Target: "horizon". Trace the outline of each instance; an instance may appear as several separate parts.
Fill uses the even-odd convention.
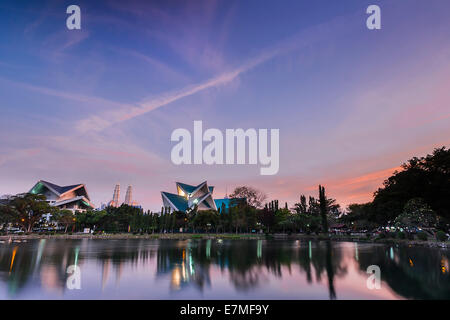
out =
[[[60,185],[85,184],[96,208],[111,201],[115,185],[133,186],[133,199],[146,210],[157,211],[162,207],[161,191],[175,192],[175,181],[196,185],[206,180],[213,185],[215,198],[222,198],[239,186],[252,186],[267,194],[268,201],[276,199],[292,207],[302,194],[317,197],[318,184],[325,185],[327,196],[336,199],[344,210],[350,203],[367,203],[383,182],[411,158],[425,156],[437,148],[450,145],[450,77],[450,24],[448,18],[450,1],[384,1],[348,0],[337,3],[322,1],[286,1],[281,5],[273,0],[260,7],[257,1],[146,2],[142,1],[97,3],[77,1],[82,11],[82,30],[67,30],[65,25],[67,2],[46,1],[22,4],[9,0],[1,2],[0,87],[2,115],[0,119],[0,195],[27,192],[39,179]],[[205,128],[232,129],[279,129],[279,172],[272,176],[260,176],[260,165],[174,165],[171,161],[171,133],[178,128],[192,129],[195,120],[202,120]],[[365,24],[367,6],[374,3],[382,8],[382,30],[368,31]]]

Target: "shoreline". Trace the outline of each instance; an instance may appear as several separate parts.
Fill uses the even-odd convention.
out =
[[[323,235],[290,234],[272,234],[268,235],[262,234],[245,234],[241,233],[237,234],[231,233],[218,234],[212,233],[203,233],[195,234],[191,233],[159,234],[140,234],[120,233],[118,234],[103,234],[99,235],[85,234],[62,234],[42,235],[38,234],[20,235],[4,235],[0,236],[0,241],[30,240],[48,239],[71,240],[87,239],[110,240],[125,240],[132,239],[155,240],[177,240],[200,239],[246,240],[311,240],[318,241],[329,240],[339,242],[350,242],[373,243],[431,247],[450,248],[450,242],[440,242],[436,240],[426,240],[428,241],[388,238],[381,239],[375,238],[369,238],[360,236],[338,235],[331,235],[327,236]]]

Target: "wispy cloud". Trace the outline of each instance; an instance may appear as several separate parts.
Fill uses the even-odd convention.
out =
[[[186,75],[180,72],[175,70],[166,64],[159,60],[155,58],[135,50],[131,49],[114,48],[114,50],[125,55],[133,57],[139,59],[147,64],[157,71],[156,72],[160,75],[161,74],[166,77],[172,80],[177,80],[186,82],[190,79]]]
[[[28,148],[24,149],[20,149],[14,150],[12,152],[8,150],[3,151],[5,152],[0,153],[0,166],[4,165],[7,162],[16,160],[22,158],[27,157],[31,157],[39,154],[42,150],[39,148]]]
[[[41,57],[52,60],[64,58],[69,50],[70,49],[78,45],[90,37],[90,32],[84,29],[80,30],[70,31],[66,29],[62,29],[64,30],[55,33],[49,36],[42,42],[41,49]]]
[[[219,6],[220,2],[216,0],[189,2],[183,1],[176,3],[177,10],[168,10],[165,2],[160,3],[141,1],[112,1],[107,4],[116,11],[131,14],[136,22],[134,26],[139,25],[140,31],[144,30],[146,35],[152,42],[156,41],[169,49],[185,62],[194,68],[206,71],[223,71],[226,64],[223,47],[228,36],[231,21],[234,15],[236,4],[230,4],[226,6]],[[159,28],[148,27],[148,20],[154,21]],[[217,20],[219,13],[225,18]],[[215,37],[210,37],[212,32]]]
[[[127,108],[131,106],[129,105],[120,103],[110,100],[99,97],[80,94],[49,88],[11,80],[0,76],[0,82],[6,83],[41,94],[83,103],[89,104],[96,105],[108,106],[118,108]]]
[[[135,106],[130,106],[117,110],[111,111],[100,116],[98,115],[94,115],[82,120],[77,123],[76,127],[80,132],[97,131],[101,131],[112,125],[131,119],[167,105],[171,103],[210,88],[217,87],[224,85],[234,80],[241,74],[247,71],[257,65],[271,58],[274,54],[272,53],[263,55],[236,69],[219,75],[204,82],[189,86],[177,91],[162,94],[155,98],[142,102]]]
[[[244,73],[279,55],[283,54],[295,49],[297,50],[308,45],[313,41],[317,41],[325,36],[331,31],[346,25],[343,18],[341,17],[332,21],[306,29],[293,36],[283,40],[272,47],[264,49],[261,53],[233,70],[226,72],[220,74],[203,82],[188,86],[179,90],[163,93],[151,99],[142,101],[136,105],[110,111],[101,115],[93,115],[76,123],[77,130],[81,132],[96,131],[101,131],[111,126],[134,118],[172,103],[183,98],[187,97],[208,89],[225,85],[230,83]]]

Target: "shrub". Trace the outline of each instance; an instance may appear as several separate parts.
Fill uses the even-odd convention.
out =
[[[439,241],[445,241],[447,240],[447,236],[446,233],[440,230],[440,232],[439,230],[436,234],[436,239]]]
[[[427,241],[428,239],[428,235],[426,234],[427,233],[422,231],[418,233],[417,236],[418,239],[423,241]]]
[[[265,236],[266,239],[270,240],[274,239],[274,236],[268,233],[266,233]]]
[[[383,232],[379,234],[377,238],[380,239],[384,239],[388,236],[385,235],[387,234]]]
[[[398,239],[405,239],[406,237],[405,233],[401,231],[398,231],[396,235]]]

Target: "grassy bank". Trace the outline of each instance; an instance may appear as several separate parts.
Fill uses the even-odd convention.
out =
[[[41,239],[176,239],[184,240],[182,239],[265,239],[266,235],[256,234],[198,234],[186,233],[144,234],[120,233],[116,234],[98,234],[94,235],[88,234],[45,234],[47,235],[40,234],[18,235],[6,235],[0,236],[0,240],[4,241],[9,239],[14,240]]]
[[[344,241],[367,243],[377,243],[401,245],[423,246],[436,247],[445,247],[450,248],[450,241],[442,242],[431,239],[426,241],[391,238],[385,238],[381,239],[374,236],[372,237],[349,235],[321,235],[293,234],[289,235],[285,234],[272,234],[268,235],[262,234],[236,234],[232,233],[220,234],[215,234],[211,233],[205,234],[179,233],[149,234],[118,233],[120,234],[98,234],[94,235],[86,234],[50,234],[44,235],[40,234],[18,235],[6,235],[0,236],[0,241],[16,240],[49,239],[113,239],[117,240],[124,239],[172,239],[176,240],[197,239],[224,239],[231,240],[235,239],[264,240],[278,240],[282,239],[289,240],[312,240],[316,241],[321,240]]]

